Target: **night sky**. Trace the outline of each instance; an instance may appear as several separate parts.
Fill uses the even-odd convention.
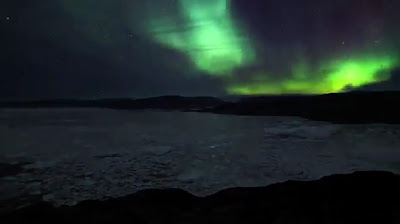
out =
[[[171,94],[220,96],[225,95],[282,94],[317,94],[346,91],[354,89],[371,90],[400,90],[399,68],[400,62],[400,9],[398,0],[212,0],[8,0],[2,0],[0,4],[0,56],[0,99],[24,98],[121,97],[140,97]]]

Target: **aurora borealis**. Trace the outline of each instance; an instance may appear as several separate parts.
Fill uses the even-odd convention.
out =
[[[228,75],[235,69],[250,63],[253,59],[252,50],[247,42],[241,38],[241,34],[231,16],[229,6],[229,0],[179,0],[178,4],[184,19],[182,23],[175,23],[171,21],[161,19],[158,21],[150,19],[149,32],[153,34],[156,40],[171,47],[184,52],[188,55],[197,67],[211,75]]]
[[[302,64],[293,66],[293,73],[290,79],[283,82],[276,82],[268,79],[268,75],[262,75],[252,82],[243,85],[239,84],[233,85],[228,87],[227,91],[232,94],[246,95],[259,94],[278,94],[293,93],[314,94],[331,93],[340,92],[349,88],[359,87],[371,83],[384,81],[390,78],[390,71],[398,65],[398,61],[396,57],[390,58],[375,58],[338,60],[322,66],[317,72],[320,74],[317,80],[310,80],[308,76],[314,73],[307,68],[308,64]]]
[[[267,68],[254,74],[247,74],[255,80],[245,83],[228,81],[234,79],[234,69],[246,67],[256,61],[256,50],[249,39],[244,38],[245,31],[239,29],[237,24],[232,16],[229,0],[179,0],[178,3],[183,21],[179,23],[162,19],[156,20],[150,19],[149,31],[157,41],[187,54],[198,68],[213,76],[226,76],[221,78],[228,80],[225,90],[231,94],[249,95],[254,94],[271,94],[302,93],[313,94],[339,92],[351,87],[352,88],[386,80],[390,78],[390,71],[398,66],[399,60],[398,56],[375,53],[370,56],[352,52],[347,58],[332,58],[314,65],[304,62],[288,64],[291,68],[289,74],[284,74],[289,79],[281,81],[272,80],[268,77],[270,73]],[[316,66],[314,70],[309,69]]]
[[[4,76],[1,84],[3,95],[14,96],[26,90],[39,95],[45,95],[49,92],[56,95],[113,96],[142,96],[171,94],[194,95],[212,95],[295,94],[316,94],[340,92],[391,81],[393,72],[398,70],[400,65],[400,32],[396,26],[400,21],[395,2],[384,0],[323,0],[319,1],[273,0],[150,0],[146,1],[104,0],[46,0],[40,3],[23,0],[19,3],[8,0],[0,10],[1,24],[9,35],[0,37],[5,47],[2,52],[5,59],[1,63]],[[28,69],[22,69],[24,63]]]

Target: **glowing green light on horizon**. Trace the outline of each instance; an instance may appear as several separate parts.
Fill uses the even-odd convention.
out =
[[[346,87],[346,86],[359,87],[363,85],[386,80],[386,79],[390,78],[388,73],[390,69],[394,68],[395,62],[393,59],[387,58],[380,59],[373,59],[357,61],[358,60],[340,61],[332,64],[334,71],[330,73],[326,81],[331,84],[331,88],[335,91],[339,91]],[[379,74],[380,71],[383,74]]]
[[[313,74],[306,74],[306,72],[312,72],[308,69],[309,65],[305,64],[298,64],[294,66],[293,71],[292,78],[284,81],[276,81],[266,78],[262,81],[259,79],[243,84],[241,83],[229,85],[226,90],[231,94],[245,95],[268,94],[303,93],[304,94],[318,94],[339,92],[343,91],[346,87],[358,87],[372,83],[384,81],[390,78],[390,71],[399,65],[395,57],[382,57],[380,58],[354,59],[350,60],[342,60],[334,61],[322,66],[318,70],[318,76],[313,76]]]
[[[211,75],[229,75],[233,70],[249,63],[254,57],[251,47],[246,42],[242,40],[240,32],[235,26],[230,14],[228,4],[228,0],[180,0],[182,15],[185,21],[183,24],[172,20],[162,19],[157,21],[153,19],[149,25],[150,30],[157,41],[171,47],[186,53],[197,67]]]

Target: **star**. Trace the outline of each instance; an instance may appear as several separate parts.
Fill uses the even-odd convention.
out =
[[[7,19],[9,22],[10,18],[11,17],[6,17],[6,21]]]

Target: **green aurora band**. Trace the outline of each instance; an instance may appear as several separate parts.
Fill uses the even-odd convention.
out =
[[[309,69],[310,65],[306,63],[299,63],[292,66],[292,71],[291,78],[279,81],[270,79],[268,74],[261,74],[253,76],[254,78],[245,83],[235,83],[235,81],[230,82],[226,90],[231,94],[243,95],[270,94],[282,94],[291,93],[295,94],[299,93],[306,94],[319,94],[340,92],[349,88],[354,88],[373,83],[389,80],[391,71],[399,65],[398,57],[374,57],[351,59],[336,60],[322,65],[314,72]]]
[[[229,75],[235,68],[239,68],[248,64],[254,59],[254,54],[252,49],[243,39],[240,31],[235,25],[229,12],[229,0],[179,0],[179,5],[184,23],[175,21],[172,19],[151,19],[149,32],[153,34],[154,38],[159,42],[168,46],[186,53],[197,67],[199,69],[211,75],[216,75],[220,76]]]
[[[157,42],[187,54],[196,67],[207,74],[218,77],[224,81],[226,92],[230,94],[246,95],[261,94],[285,94],[289,93],[318,94],[340,92],[350,87],[354,88],[373,83],[384,81],[390,78],[390,72],[399,66],[399,56],[383,54],[358,54],[342,59],[334,59],[315,65],[305,62],[295,63],[288,62],[291,68],[291,74],[282,80],[271,78],[269,71],[259,71],[255,75],[253,71],[248,74],[249,79],[243,82],[236,78],[235,73],[237,69],[245,70],[247,66],[256,65],[256,52],[250,40],[245,38],[243,30],[239,29],[231,14],[229,0],[178,0],[180,9],[179,18],[150,18],[148,25],[148,32]],[[310,67],[317,67],[311,70]]]

